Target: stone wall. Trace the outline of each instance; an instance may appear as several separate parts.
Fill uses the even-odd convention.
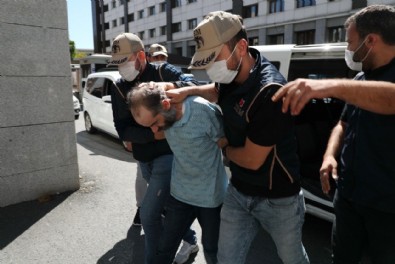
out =
[[[0,10],[0,56],[1,60],[0,71],[0,207],[12,204],[35,199],[41,196],[71,190],[79,189],[78,162],[76,148],[75,128],[72,98],[70,62],[68,41],[67,8],[65,0],[3,0]]]

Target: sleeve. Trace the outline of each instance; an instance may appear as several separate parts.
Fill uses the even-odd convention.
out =
[[[253,102],[247,114],[249,122],[247,130],[247,137],[255,144],[263,146],[272,146],[278,143],[288,133],[293,130],[294,124],[294,119],[289,112],[285,113],[282,112],[282,101],[274,102],[271,99],[272,95],[281,87],[278,85],[272,85],[262,89]]]
[[[168,63],[166,63],[158,70],[162,72],[161,73],[164,82],[173,82],[177,88],[182,87],[188,86],[199,85],[199,84],[194,78],[192,75],[187,75],[183,73],[179,70],[173,65]]]
[[[208,119],[210,123],[207,127],[207,133],[210,138],[215,142],[216,142],[221,138],[225,136],[224,132],[223,121],[222,115],[219,109],[216,105],[209,103],[208,102],[209,105],[210,106],[206,108]]]
[[[126,96],[125,90],[121,88],[124,86],[117,82],[118,89],[113,83],[111,91],[113,118],[114,123],[115,127],[120,139],[124,141],[129,141],[134,143],[138,143],[142,144],[154,141],[154,136],[150,128],[147,128],[140,125],[135,121],[131,113],[123,96],[127,97]],[[123,91],[123,95],[119,94]]]
[[[347,115],[349,107],[350,106],[346,103],[344,106],[344,107],[340,116],[340,121],[347,123],[348,119],[348,115]]]

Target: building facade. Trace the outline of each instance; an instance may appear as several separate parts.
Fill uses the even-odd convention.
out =
[[[131,32],[138,35],[147,47],[154,43],[161,43],[165,45],[169,52],[182,56],[191,57],[195,50],[195,43],[193,39],[193,30],[206,14],[212,11],[222,10],[242,15],[248,34],[250,45],[278,44],[308,44],[345,41],[345,32],[343,25],[347,17],[358,10],[372,4],[386,4],[395,5],[395,1],[384,0],[380,1],[358,0],[269,0],[223,0],[219,1],[207,0],[92,0],[92,8],[94,39],[94,48],[97,53],[110,53],[112,41],[121,32]]]
[[[0,123],[0,207],[31,200],[66,191],[73,191],[79,189],[79,174],[76,141],[74,116],[71,87],[70,62],[66,1],[62,0],[49,1],[45,0],[4,0],[0,9],[0,29],[2,40],[0,51],[3,63],[0,67],[0,103],[1,107]],[[25,14],[36,14],[31,16]]]

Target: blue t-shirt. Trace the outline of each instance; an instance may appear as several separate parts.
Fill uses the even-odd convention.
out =
[[[222,154],[220,149],[217,145],[218,139],[224,136],[222,118],[221,114],[217,106],[200,97],[195,96],[186,98],[183,104],[183,117],[165,131],[166,138],[174,154],[171,182],[171,195],[179,201],[196,206],[210,208],[216,207],[223,203],[223,201],[228,180],[222,160]]]

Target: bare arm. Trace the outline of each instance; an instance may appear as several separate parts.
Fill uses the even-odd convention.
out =
[[[206,99],[211,102],[217,102],[218,96],[218,94],[214,83],[204,85],[200,86],[191,86],[183,87],[175,89],[168,89],[166,92],[167,96],[171,99],[171,103],[178,103],[183,101],[187,96],[192,95],[197,95],[202,97]]]
[[[337,170],[338,165],[336,159],[336,158],[341,148],[343,142],[345,126],[345,122],[339,121],[332,131],[328,143],[325,153],[323,157],[323,162],[320,171],[321,184],[323,192],[327,195],[330,190],[329,176],[331,175],[334,180],[338,179]]]
[[[226,157],[233,162],[242,167],[253,170],[257,170],[262,166],[270,152],[273,148],[273,146],[267,147],[258,145],[254,143],[247,138],[244,147],[230,147],[230,146],[226,148]]]
[[[368,111],[380,114],[395,114],[395,84],[393,83],[380,81],[361,81],[342,79],[316,80],[303,79],[297,79],[297,80],[290,82],[283,87],[273,96],[272,100],[277,101],[281,98],[283,99],[283,112],[287,112],[289,108],[293,115],[298,115],[311,98],[323,98],[332,97],[337,98],[359,107]]]

